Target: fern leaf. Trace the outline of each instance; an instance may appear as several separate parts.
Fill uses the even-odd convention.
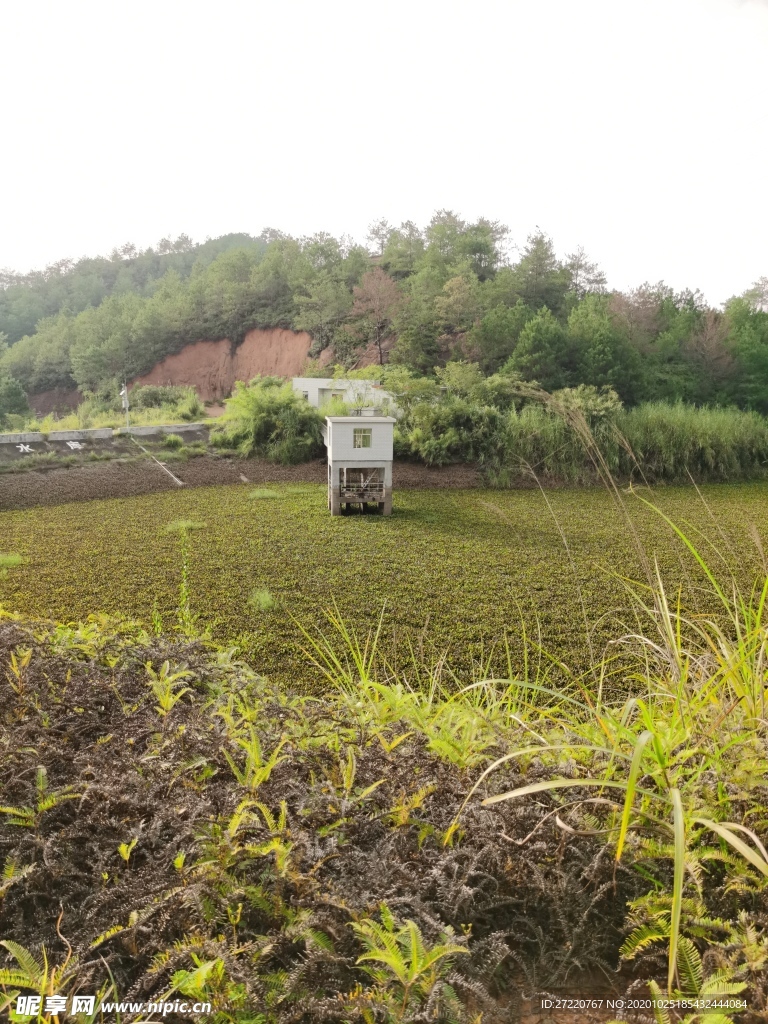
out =
[[[654,981],[649,981],[649,988],[653,1002],[653,1011],[656,1024],[671,1024],[669,1012],[663,1005],[664,997],[658,984]]]
[[[386,903],[382,902],[380,905],[380,914],[382,923],[385,929],[389,931],[394,931],[395,927],[396,927],[394,917],[390,909]]]
[[[668,922],[658,921],[644,925],[634,930],[627,939],[621,948],[620,953],[622,959],[628,960],[633,958],[643,949],[655,942],[668,939],[670,931]]]
[[[26,948],[11,940],[0,941],[0,946],[4,946],[14,957],[27,975],[28,981],[37,986],[43,978],[44,971],[43,967]]]
[[[125,927],[121,925],[115,925],[99,935],[98,937],[89,944],[89,949],[93,949],[107,941],[115,935],[125,930]]]
[[[689,938],[685,936],[680,936],[678,944],[677,957],[677,966],[683,985],[683,990],[689,995],[695,995],[699,993],[703,980],[703,972],[701,958],[696,948]]]
[[[37,989],[37,986],[31,983],[26,973],[5,969],[0,969],[0,986],[8,986]]]

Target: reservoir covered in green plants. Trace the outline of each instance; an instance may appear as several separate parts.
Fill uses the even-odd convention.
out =
[[[434,659],[443,654],[462,678],[483,663],[496,673],[524,670],[526,634],[529,655],[539,642],[550,656],[579,672],[604,654],[606,644],[634,628],[625,581],[645,582],[656,562],[671,595],[681,586],[684,604],[696,609],[702,570],[663,516],[675,522],[699,548],[713,572],[727,583],[731,566],[737,565],[741,584],[748,584],[764,570],[762,549],[768,521],[768,485],[757,483],[620,491],[618,499],[603,489],[403,491],[395,494],[393,517],[354,515],[332,518],[327,511],[325,487],[310,485],[224,486],[0,513],[3,550],[21,554],[25,561],[2,580],[2,602],[7,610],[72,622],[103,611],[173,628],[178,616],[183,561],[179,535],[167,526],[181,520],[196,524],[188,533],[188,578],[191,612],[216,640],[235,644],[257,671],[297,686],[311,679],[302,629],[334,635],[325,613],[336,607],[347,627],[363,639],[381,623],[380,651],[402,670],[415,651]]]

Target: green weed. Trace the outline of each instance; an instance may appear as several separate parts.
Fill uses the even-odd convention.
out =
[[[277,602],[268,589],[257,589],[251,591],[248,600],[249,605],[255,612],[265,612],[273,610],[276,606]]]
[[[178,627],[183,634],[190,637],[196,636],[198,632],[197,623],[197,616],[193,614],[191,609],[190,570],[190,534],[195,531],[205,529],[206,523],[192,520],[180,519],[167,524],[164,532],[178,535],[179,540],[181,571],[177,612],[177,619]]]
[[[452,929],[446,929],[440,942],[430,946],[424,940],[416,923],[410,920],[399,925],[387,905],[383,902],[380,907],[381,924],[372,918],[352,923],[352,927],[367,951],[356,960],[374,980],[379,989],[386,993],[393,980],[401,991],[392,999],[393,1020],[403,1020],[412,1003],[423,1004],[429,999],[434,999],[436,986],[445,984],[442,980],[449,971],[452,959],[459,955],[467,955],[468,949],[455,941]]]
[[[273,489],[265,488],[256,488],[249,491],[248,498],[255,500],[262,500],[275,499],[281,497],[280,492]]]
[[[149,679],[151,689],[158,703],[155,710],[162,716],[167,715],[184,695],[192,692],[190,688],[182,686],[183,681],[192,677],[194,674],[185,669],[172,672],[170,663],[167,659],[156,672],[149,661],[145,666]]]
[[[43,766],[38,766],[36,777],[36,799],[33,806],[0,806],[0,813],[5,814],[9,825],[38,830],[42,819],[43,815],[65,801],[79,799],[82,794],[72,792],[67,787],[52,791],[48,787],[47,769]]]

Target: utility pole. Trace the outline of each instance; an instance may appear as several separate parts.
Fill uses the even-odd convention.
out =
[[[122,400],[123,409],[125,410],[126,418],[126,429],[130,429],[129,408],[129,399],[128,395],[127,382],[125,382],[123,388],[120,393]]]

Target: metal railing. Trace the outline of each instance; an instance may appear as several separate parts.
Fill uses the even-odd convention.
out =
[[[383,481],[370,481],[356,485],[354,483],[348,482],[346,486],[342,485],[339,492],[340,500],[345,501],[350,501],[381,500],[384,495],[385,486]]]

